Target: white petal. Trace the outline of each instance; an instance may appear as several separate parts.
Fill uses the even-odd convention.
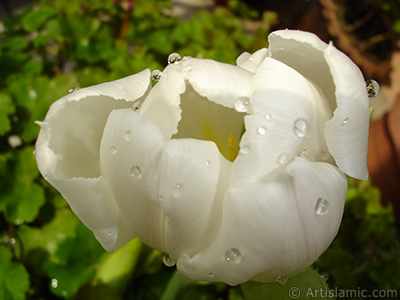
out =
[[[61,193],[84,224],[93,231],[100,242],[108,251],[113,251],[134,237],[133,233],[127,229],[120,217],[119,210],[105,182],[100,173],[100,162],[99,149],[104,127],[110,112],[115,108],[133,107],[131,101],[142,98],[147,92],[150,86],[149,69],[138,74],[130,76],[120,80],[78,90],[60,99],[52,105],[41,127],[35,150],[38,167],[42,175]]]
[[[249,97],[251,92],[251,81],[254,74],[236,66],[226,64],[204,59],[193,59],[193,61],[190,60],[186,63],[191,63],[193,66],[193,70],[187,73],[187,79],[195,91],[200,95],[218,104],[220,104],[226,107],[233,108],[236,100],[241,97]]]
[[[112,111],[105,127],[100,149],[101,167],[101,173],[107,182],[121,211],[121,217],[127,225],[143,242],[160,251],[165,251],[163,232],[163,214],[157,203],[157,190],[160,174],[156,168],[159,163],[161,152],[164,145],[164,138],[159,127],[146,118],[131,109],[120,109]]]
[[[276,171],[282,168],[306,148],[309,155],[313,160],[320,160],[320,156],[325,146],[323,134],[323,125],[330,116],[328,105],[323,95],[311,83],[295,70],[272,58],[266,58],[261,65],[253,80],[252,108],[255,114],[245,117],[245,123],[246,131],[242,137],[239,155],[234,162],[231,183],[236,184],[263,182],[274,176]],[[294,128],[297,120],[306,120],[309,129],[301,136],[296,135]]]
[[[186,87],[183,75],[169,66],[163,71],[163,75],[158,83],[153,88],[146,99],[143,103],[140,109],[140,113],[144,116],[152,120],[161,129],[165,139],[169,139],[172,135],[176,133],[178,124],[181,118],[180,99],[180,95],[185,91]]]
[[[330,164],[324,163],[311,163],[300,157],[287,166],[287,172],[282,172],[273,182],[266,184],[252,184],[240,187],[232,187],[228,190],[224,200],[222,221],[220,229],[216,237],[209,247],[192,257],[186,254],[182,255],[177,263],[178,270],[184,275],[196,280],[221,281],[234,285],[253,279],[265,282],[275,281],[280,276],[292,276],[302,271],[312,263],[329,245],[337,233],[341,220],[347,186],[347,182],[343,174]],[[329,211],[324,215],[315,214],[316,203],[319,198],[327,199],[329,203]]]
[[[220,225],[223,195],[227,187],[231,163],[220,154],[214,143],[210,142],[191,139],[173,140],[167,141],[159,165],[160,180],[158,193],[160,206],[165,213],[164,224],[164,233],[166,250],[172,258],[177,259],[183,252],[193,255],[207,246],[215,236]]]
[[[268,38],[269,42],[268,55],[273,58],[278,60],[288,65],[296,70],[308,79],[315,83],[323,92],[328,100],[332,110],[334,110],[336,106],[335,93],[335,86],[329,65],[325,59],[323,51],[325,50],[328,45],[322,41],[314,34],[307,32],[292,30],[279,30],[270,34]]]
[[[267,56],[268,50],[267,48],[263,48],[259,50],[252,54],[251,54],[247,52],[242,53],[237,59],[236,62],[238,66],[244,69],[253,73],[255,73],[262,62]]]
[[[250,88],[252,73],[235,66],[221,63],[210,60],[189,58],[179,63],[170,65],[166,67],[160,80],[153,88],[139,112],[154,121],[162,130],[167,139],[178,132],[177,127],[181,117],[180,99],[179,95],[185,92],[188,82],[198,95],[214,102],[233,109],[235,101],[240,97],[248,97],[250,93]]]
[[[350,59],[331,44],[327,45],[313,34],[306,32],[287,30],[273,32],[269,37],[270,44],[269,51],[270,56],[281,61],[294,68],[321,88],[329,102],[332,110],[335,110],[333,119],[326,124],[325,132],[327,145],[338,166],[347,174],[357,178],[367,180],[368,174],[366,160],[367,154],[369,122],[368,98],[363,77],[360,70]],[[343,123],[350,126],[342,126]]]
[[[97,239],[106,250],[110,252],[114,251],[135,237],[132,231],[128,230],[125,225],[120,219],[120,214],[119,209],[108,187],[107,183],[102,176],[95,178],[59,178],[55,173],[58,161],[57,157],[53,151],[49,146],[50,132],[48,126],[41,129],[41,137],[37,140],[35,153],[39,168],[45,179],[51,183],[62,195],[68,202],[74,212],[87,227],[93,231]]]
[[[324,53],[333,76],[336,88],[336,99],[338,106],[334,113],[334,117],[325,125],[325,135],[328,148],[340,169],[350,176],[364,180],[368,179],[367,159],[368,147],[369,117],[369,100],[367,94],[363,77],[359,69],[351,62],[349,58],[332,46],[329,46]]]

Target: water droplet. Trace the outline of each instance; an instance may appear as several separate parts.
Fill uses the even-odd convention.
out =
[[[126,131],[124,135],[124,140],[128,142],[130,142],[132,139],[132,133],[130,131]]]
[[[283,285],[287,283],[288,279],[287,277],[281,276],[283,277],[279,276],[277,279],[277,282]]]
[[[344,126],[342,125],[347,125],[351,123],[351,119],[348,117],[344,119],[341,125]]]
[[[74,92],[74,89],[69,89],[68,92],[70,93]]]
[[[321,279],[324,279],[322,280],[327,281],[329,278],[329,274],[325,272],[324,272],[320,274]]]
[[[326,150],[322,150],[320,156],[322,161],[323,160],[325,161],[329,159],[330,155],[330,153]]]
[[[133,178],[138,179],[142,178],[142,172],[140,167],[136,165],[137,166],[133,166],[130,170],[130,173]]]
[[[142,101],[141,100],[137,100],[133,102],[133,109],[134,111],[138,111],[140,108],[142,104]]]
[[[173,267],[175,264],[174,260],[169,256],[171,255],[165,254],[163,258],[163,262],[165,266],[169,267]]]
[[[265,135],[267,131],[268,130],[264,127],[259,127],[257,130],[258,134],[263,135]]]
[[[239,112],[247,112],[249,110],[250,102],[250,98],[246,97],[240,97],[235,101],[234,106],[235,110]]]
[[[211,272],[206,275],[210,278],[214,278],[214,273]]]
[[[192,64],[187,64],[189,65],[185,66],[184,70],[187,72],[191,72],[193,69],[194,68]]]
[[[76,87],[74,90],[74,92],[80,90],[80,87]]]
[[[206,166],[210,166],[211,165],[211,161],[207,161],[205,162]]]
[[[9,244],[11,245],[15,245],[16,243],[15,237],[14,239],[13,237],[9,239]]]
[[[228,250],[227,250],[225,254],[225,258],[228,262],[232,263],[237,264],[241,261],[241,255],[240,251],[236,248],[232,248]]]
[[[37,94],[35,90],[30,90],[29,93],[30,98],[35,99],[37,98]]]
[[[265,119],[270,120],[272,118],[271,114],[266,114],[265,117]]]
[[[253,62],[255,58],[252,56],[250,56],[249,59],[250,62]]]
[[[51,287],[53,288],[57,288],[58,286],[58,280],[54,278],[51,280]]]
[[[108,236],[112,236],[112,231],[108,231],[107,234]]]
[[[112,146],[110,149],[111,154],[116,154],[117,152],[117,151],[116,147]]]
[[[329,203],[326,199],[322,198],[318,198],[318,199],[315,206],[315,212],[316,214],[321,216],[327,214],[329,210]]]
[[[303,118],[298,118],[294,123],[294,132],[296,135],[297,136],[301,138],[305,137],[309,135],[310,127],[310,125],[308,121]]]
[[[172,195],[174,198],[178,198],[182,197],[184,189],[184,188],[182,184],[176,184],[173,189],[172,194]]]
[[[288,161],[288,155],[286,153],[282,153],[278,156],[278,159],[277,160],[279,164],[283,165],[287,163]]]
[[[160,70],[156,69],[154,71],[153,69],[151,76],[152,80],[157,81],[161,80],[160,79],[163,75],[163,74]]]
[[[248,154],[250,151],[250,147],[247,145],[245,145],[241,147],[240,152],[244,154]]]
[[[178,53],[171,53],[168,57],[168,64],[176,64],[180,62],[181,62],[182,58]]]
[[[366,80],[366,87],[368,96],[370,99],[376,97],[379,93],[380,89],[379,85],[375,80],[369,79],[370,80]]]

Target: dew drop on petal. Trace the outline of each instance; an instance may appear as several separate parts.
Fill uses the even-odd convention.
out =
[[[132,139],[132,133],[130,131],[126,131],[124,135],[124,140],[128,142],[130,142]]]
[[[58,286],[58,280],[54,278],[51,280],[51,287],[53,288],[57,288]]]
[[[117,151],[116,147],[112,146],[110,149],[111,154],[116,154],[117,152]]]
[[[316,214],[321,216],[327,214],[329,210],[329,203],[326,199],[322,198],[318,198],[318,199],[315,206],[315,212]]]
[[[74,89],[69,89],[68,92],[70,93],[74,92]]]
[[[163,257],[163,262],[165,266],[169,267],[173,267],[175,264],[174,260],[169,256],[171,255],[165,254]]]
[[[326,150],[322,150],[320,155],[321,159],[322,160],[327,161],[330,156],[329,152]]]
[[[153,69],[151,76],[152,80],[157,81],[161,80],[160,79],[163,75],[163,74],[160,70],[156,69],[154,71]]]
[[[278,159],[277,160],[279,164],[283,165],[287,163],[288,161],[288,155],[286,153],[282,153],[278,156]]]
[[[265,135],[267,131],[268,130],[264,127],[259,127],[257,130],[258,134],[261,135]]]
[[[240,251],[236,248],[232,248],[228,250],[227,250],[225,254],[225,258],[228,262],[232,263],[237,264],[241,261],[241,255]]]
[[[131,166],[130,172],[131,176],[135,179],[139,179],[142,178],[142,172],[140,167],[136,165],[132,167]]]
[[[240,97],[235,101],[234,106],[235,110],[239,112],[247,112],[249,110],[250,102],[250,98],[246,97]]]
[[[308,121],[303,118],[299,118],[294,122],[294,126],[293,128],[295,135],[301,138],[305,137],[309,135],[310,127],[310,125]]]
[[[142,101],[138,100],[137,100],[133,102],[133,109],[134,111],[138,111],[140,108],[142,104]]]
[[[181,62],[182,58],[178,53],[171,53],[168,57],[168,64],[176,64],[180,62]]]
[[[241,147],[240,152],[244,154],[249,154],[250,150],[250,147],[247,145],[245,145]]]
[[[252,56],[250,56],[249,59],[250,62],[253,62],[255,58]]]
[[[207,277],[212,278],[214,278],[214,273],[211,272],[207,274]]]
[[[210,166],[211,164],[211,160],[210,162],[209,160],[205,162],[206,166]]]
[[[280,276],[277,278],[277,282],[283,285],[287,283],[288,279],[287,277]]]
[[[343,121],[341,125],[344,126],[342,125],[347,125],[351,123],[351,119],[348,117],[346,117]]]
[[[174,198],[178,198],[182,197],[184,190],[184,188],[182,184],[176,184],[173,189],[172,194],[172,195]]]
[[[266,114],[265,117],[265,119],[270,120],[272,118],[271,114]]]
[[[380,89],[379,85],[375,80],[369,79],[370,80],[366,80],[366,87],[368,96],[370,99],[376,97],[379,93]]]

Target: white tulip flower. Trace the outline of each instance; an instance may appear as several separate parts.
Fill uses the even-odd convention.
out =
[[[41,173],[66,199],[75,213],[94,234],[104,248],[111,253],[136,237],[150,246],[169,255],[175,262],[180,273],[195,280],[221,281],[234,286],[250,280],[270,282],[293,276],[310,266],[327,248],[337,234],[341,222],[347,187],[346,175],[365,180],[369,177],[366,164],[369,124],[369,102],[364,80],[360,71],[351,60],[331,44],[326,44],[310,33],[289,30],[275,31],[269,36],[270,48],[240,55],[235,66],[204,59],[173,56],[164,71],[152,75],[160,81],[152,88],[150,70],[115,81],[74,91],[53,104],[43,122],[36,146],[37,163]]]

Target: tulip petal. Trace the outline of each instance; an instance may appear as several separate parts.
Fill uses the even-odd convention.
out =
[[[273,32],[269,37],[270,44],[269,51],[270,56],[294,68],[321,88],[329,102],[332,110],[334,110],[334,117],[325,126],[326,141],[330,152],[341,170],[353,177],[366,180],[368,176],[366,160],[368,147],[369,113],[369,103],[364,81],[361,71],[347,56],[338,50],[331,44],[327,45],[313,34],[306,32],[287,30]]]
[[[297,158],[288,165],[286,171],[281,172],[274,181],[266,184],[251,184],[240,187],[230,187],[224,197],[222,223],[220,229],[216,237],[208,248],[191,257],[185,253],[180,257],[177,263],[178,270],[184,275],[196,280],[223,281],[231,285],[236,285],[252,279],[267,282],[275,281],[280,276],[292,276],[307,268],[329,245],[337,233],[341,221],[347,186],[346,178],[337,168],[327,163],[312,163],[302,158]],[[319,199],[327,199],[329,210],[322,215],[316,214],[316,206]]]
[[[165,213],[164,224],[164,233],[166,250],[173,259],[177,259],[183,252],[193,255],[211,243],[216,234],[220,224],[222,208],[222,199],[227,187],[231,163],[222,156],[213,142],[190,139],[175,139],[167,142],[162,155],[159,173],[161,174],[158,193],[160,206]]]
[[[245,123],[246,131],[242,137],[239,155],[234,162],[231,181],[232,184],[241,184],[259,182],[265,182],[275,176],[275,172],[287,165],[295,157],[307,150],[307,156],[313,160],[322,160],[321,155],[326,147],[323,135],[323,125],[330,116],[328,104],[322,93],[298,72],[286,65],[272,58],[266,58],[258,69],[253,81],[253,92],[251,104],[255,115],[245,116]],[[296,134],[295,125],[303,120],[308,123],[305,131]]]
[[[325,57],[329,65],[335,81],[337,102],[338,106],[334,113],[334,117],[325,124],[325,135],[328,148],[340,169],[348,175],[358,179],[367,180],[369,176],[367,166],[368,140],[369,124],[369,101],[365,87],[365,83],[362,75],[359,69],[351,62],[349,58],[337,50],[333,47],[328,47],[325,52]]]
[[[143,242],[160,251],[165,251],[163,233],[163,213],[159,207],[156,193],[160,175],[157,168],[164,143],[164,138],[160,128],[151,121],[131,109],[119,109],[111,112],[105,127],[100,149],[101,173],[107,182],[120,209],[121,218]]]
[[[132,101],[145,96],[150,86],[149,69],[140,73],[116,81],[78,90],[60,99],[52,105],[41,127],[35,150],[38,167],[43,177],[57,189],[69,203],[72,209],[85,225],[93,231],[101,244],[108,251],[114,251],[125,243],[132,239],[134,235],[120,218],[120,212],[109,189],[100,172],[100,157],[99,152],[101,139],[106,121],[109,114],[114,108],[121,108],[132,107]]]
[[[253,73],[255,73],[262,62],[267,56],[268,52],[268,48],[263,48],[259,50],[252,54],[251,54],[247,52],[242,53],[237,59],[236,62],[239,67]]]

